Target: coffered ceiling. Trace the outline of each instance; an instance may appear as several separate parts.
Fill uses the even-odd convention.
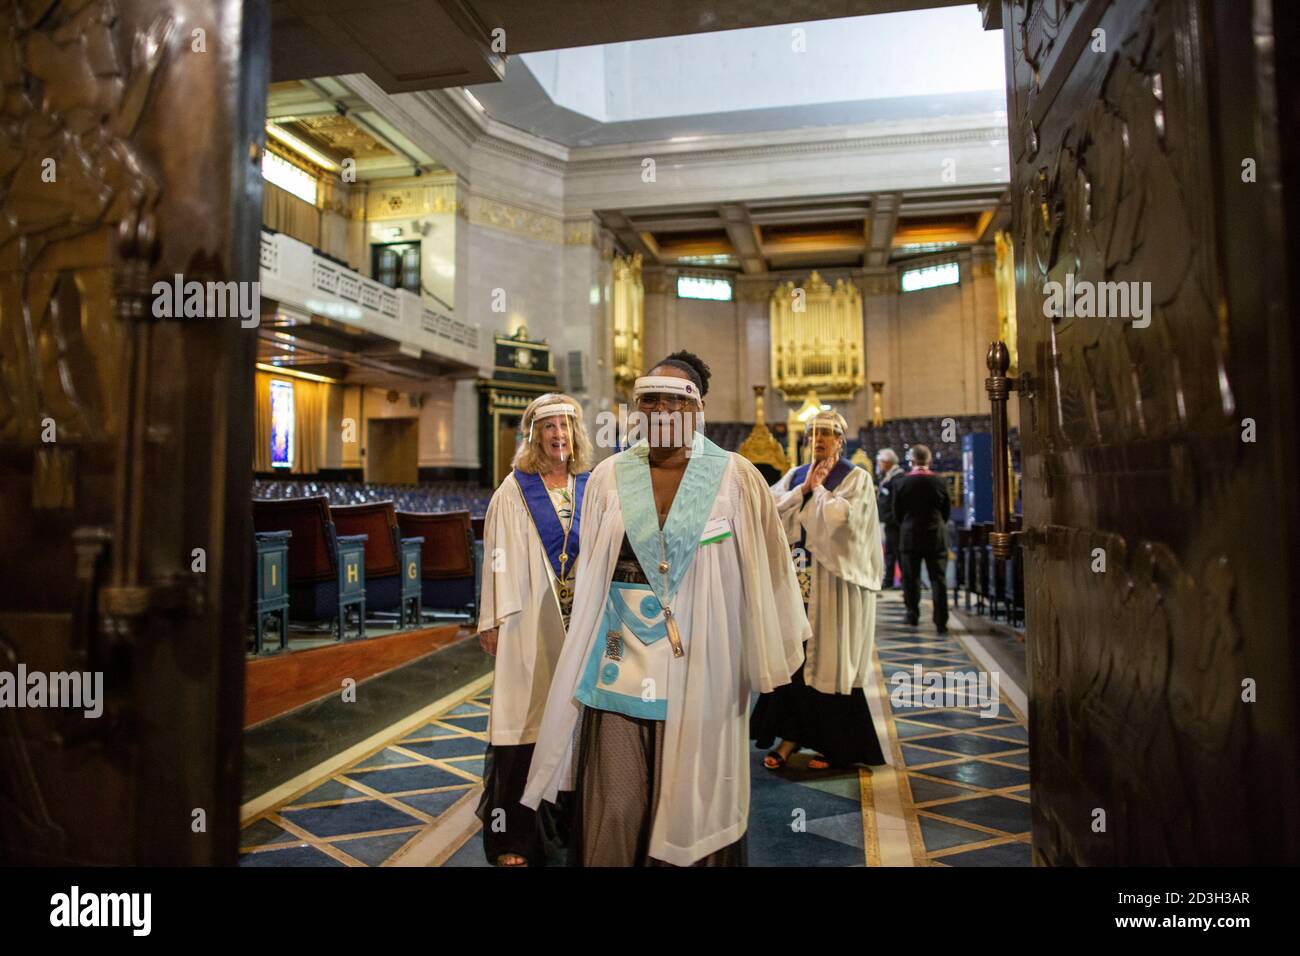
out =
[[[976,188],[852,194],[841,196],[599,211],[600,218],[613,231],[624,251],[640,253],[648,265],[734,270],[749,275],[810,268],[883,266],[914,256],[991,241],[993,232],[1009,223],[1009,205],[1003,185]]]

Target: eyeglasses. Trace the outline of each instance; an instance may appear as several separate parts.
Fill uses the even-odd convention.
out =
[[[639,397],[636,401],[638,409],[644,412],[652,411],[661,407],[669,411],[676,412],[693,401],[683,396],[661,394],[655,395],[651,394]]]

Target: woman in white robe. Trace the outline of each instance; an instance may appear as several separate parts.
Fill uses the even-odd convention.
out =
[[[802,661],[802,643],[809,633],[786,543],[770,492],[755,466],[707,441],[697,423],[709,369],[692,354],[679,351],[636,382],[638,412],[655,415],[646,438],[595,467],[588,485],[571,630],[553,680],[523,802],[534,807],[575,788],[574,845],[578,865],[743,865],[749,802],[747,710],[751,690],[768,691],[788,681]]]
[[[543,819],[520,802],[553,673],[563,645],[580,549],[582,508],[591,450],[576,400],[554,392],[534,399],[521,419],[521,433],[526,437],[516,453],[512,470],[492,496],[485,519],[479,635],[484,651],[496,657],[489,724],[484,796],[479,808],[487,859],[498,866],[541,865],[545,863],[545,832],[553,821]]]
[[[791,470],[771,489],[800,573],[812,631],[803,668],[790,685],[761,697],[751,718],[751,736],[765,749],[779,736],[783,743],[765,757],[764,766],[775,771],[803,746],[817,751],[807,765],[813,770],[885,763],[878,733],[864,690],[871,680],[876,600],[883,577],[882,539],[873,479],[866,469],[856,467],[842,457],[846,424],[839,414],[827,411],[810,422],[812,462]]]

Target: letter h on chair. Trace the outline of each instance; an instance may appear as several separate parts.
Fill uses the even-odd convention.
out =
[[[394,503],[390,501],[331,507],[331,515],[341,533],[369,535],[365,547],[365,593],[370,611],[395,612],[401,627],[419,626],[419,604],[414,605],[414,620],[409,615],[419,580],[419,558],[422,542],[403,539],[398,525]],[[409,577],[413,555],[417,563],[414,581]]]
[[[364,636],[364,565],[359,555],[365,540],[339,539],[325,495],[313,497],[278,499],[253,499],[254,528],[257,533],[291,531],[287,564],[287,581],[290,616],[296,620],[316,621],[339,618],[338,637],[344,637],[347,630],[347,611],[356,606],[360,613],[359,636]]]

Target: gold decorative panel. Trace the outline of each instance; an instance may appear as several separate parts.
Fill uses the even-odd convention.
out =
[[[1000,230],[995,236],[996,254],[995,278],[998,316],[999,340],[1007,344],[1010,354],[1009,374],[1015,375],[1018,370],[1017,328],[1015,294],[1015,264],[1013,243],[1010,234]]]
[[[435,179],[431,182],[376,188],[372,185],[367,195],[366,218],[371,221],[398,218],[406,218],[439,213],[456,213],[458,209],[457,189],[454,175]]]
[[[614,256],[612,263],[611,327],[613,334],[613,357],[615,389],[622,399],[629,401],[634,380],[644,373],[644,287],[642,279],[642,259],[640,253],[628,257]]]
[[[815,390],[828,401],[848,401],[864,384],[864,345],[862,301],[857,287],[840,279],[833,288],[815,270],[801,288],[790,282],[779,284],[770,297],[771,347],[771,376],[774,387],[782,390],[788,398]]]

